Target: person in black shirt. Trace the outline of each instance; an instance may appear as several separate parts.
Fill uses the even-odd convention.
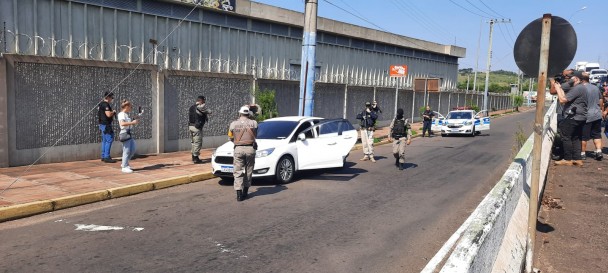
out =
[[[432,134],[431,128],[432,120],[435,115],[433,111],[431,110],[430,106],[427,105],[425,110],[422,115],[423,117],[423,124],[422,137],[424,137],[426,131],[428,134],[429,138]]]
[[[114,94],[111,92],[105,92],[103,101],[99,105],[98,112],[99,128],[101,132],[102,136],[101,151],[101,161],[108,163],[115,163],[116,161],[111,158],[110,153],[112,144],[114,140],[114,132],[112,127],[112,123],[115,115],[116,115],[116,111],[112,109],[110,104],[114,98]]]
[[[193,163],[198,164],[202,163],[202,161],[199,157],[202,144],[202,129],[205,124],[208,120],[208,115],[212,113],[207,107],[206,102],[206,98],[203,96],[199,96],[196,101],[196,104],[192,105],[189,109],[189,129],[191,137],[192,151],[192,159]]]

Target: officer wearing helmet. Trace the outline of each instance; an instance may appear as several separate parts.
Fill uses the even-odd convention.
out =
[[[230,124],[228,135],[230,139],[234,144],[234,155],[233,159],[234,171],[234,187],[237,197],[237,201],[242,201],[246,199],[248,195],[248,190],[251,184],[254,167],[257,146],[256,141],[258,125],[256,121],[250,118],[250,111],[249,106],[242,106],[239,111],[239,118]]]

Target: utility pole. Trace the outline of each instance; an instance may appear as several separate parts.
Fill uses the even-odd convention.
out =
[[[318,1],[316,0],[305,0],[305,15],[303,41],[302,47],[301,68],[300,89],[299,112],[299,116],[313,116],[314,96],[314,89],[315,71],[316,63],[315,61],[316,49],[317,15]]]
[[[487,106],[488,108],[488,103],[489,81],[489,77],[491,69],[492,47],[493,28],[495,23],[510,23],[510,18],[509,20],[501,19],[492,19],[489,21],[490,25],[489,43],[488,50],[488,57],[487,61],[485,85],[484,98],[484,110],[487,116],[489,113]]]
[[[483,19],[481,19],[480,26],[480,30],[478,38],[477,50],[476,55],[476,64],[474,74],[473,91],[478,91],[477,86],[477,75],[479,68],[479,55],[481,39],[481,35],[483,27]]]
[[[470,76],[470,74],[467,74],[467,84],[466,87],[467,85],[466,89],[468,93],[469,90]]]

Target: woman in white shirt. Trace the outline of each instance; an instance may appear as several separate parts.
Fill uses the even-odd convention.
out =
[[[138,124],[138,119],[132,119],[128,116],[132,109],[132,105],[131,102],[127,100],[123,100],[121,104],[121,111],[118,115],[118,119],[120,127],[119,140],[122,142],[123,146],[122,165],[121,163],[123,173],[132,173],[133,171],[129,165],[129,161],[135,153],[135,142],[132,136],[131,131],[134,125]]]

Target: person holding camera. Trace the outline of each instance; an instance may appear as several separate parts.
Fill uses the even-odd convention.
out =
[[[133,156],[135,152],[135,142],[132,136],[132,130],[134,125],[138,124],[138,119],[134,118],[133,119],[128,115],[132,110],[132,106],[131,102],[125,99],[121,104],[121,111],[118,115],[118,119],[120,127],[119,138],[123,145],[122,162],[121,166],[123,173],[134,173],[129,164],[129,161]]]
[[[599,88],[595,85],[589,83],[589,73],[584,71],[582,81],[587,90],[587,96],[588,100],[587,103],[588,109],[586,122],[583,128],[582,145],[581,156],[584,161],[586,158],[587,141],[592,140],[596,149],[593,154],[595,159],[599,161],[603,159],[602,146],[602,138],[601,133],[604,108],[603,95]]]
[[[189,130],[191,138],[192,151],[192,160],[194,164],[199,164],[203,163],[199,157],[202,146],[202,129],[204,125],[208,122],[208,116],[212,112],[207,108],[205,96],[199,96],[196,101],[196,103],[189,108]]]
[[[357,119],[360,120],[361,141],[363,148],[364,156],[360,161],[365,161],[369,160],[375,163],[376,161],[374,157],[373,144],[374,141],[373,134],[375,130],[375,124],[378,117],[377,113],[372,110],[372,106],[370,102],[366,102],[365,108],[361,113],[357,115]]]
[[[557,103],[556,111],[557,121],[557,133],[554,140],[551,153],[552,153],[552,159],[557,160],[563,159],[563,142],[561,136],[562,121],[564,120],[563,111],[563,106],[561,103]],[[566,93],[571,89],[570,80],[573,75],[574,71],[573,69],[565,69],[561,74],[554,77],[550,79],[550,94],[557,95],[557,91],[555,88],[555,82],[561,85],[562,90]]]
[[[233,159],[234,171],[234,188],[236,192],[238,202],[245,200],[248,196],[248,190],[251,184],[255,161],[257,146],[256,141],[258,125],[256,121],[250,118],[250,110],[249,106],[242,106],[239,111],[239,119],[231,123],[229,127],[228,135],[230,139],[234,144],[234,155]]]
[[[554,165],[577,166],[583,166],[583,162],[581,156],[582,129],[587,119],[587,89],[582,83],[583,76],[582,71],[575,71],[573,75],[567,83],[572,87],[566,94],[562,88],[562,85],[555,81],[553,84],[558,96],[559,103],[563,105],[563,116],[564,120],[561,123],[561,130],[564,152],[564,160],[556,161]]]
[[[406,145],[411,145],[411,126],[408,121],[404,116],[404,111],[402,108],[398,108],[396,117],[389,126],[390,130],[388,137],[389,142],[392,142],[392,152],[396,160],[395,164],[399,170],[403,170],[403,165],[405,162],[405,151]]]
[[[112,127],[112,123],[115,115],[116,115],[116,111],[112,109],[111,104],[114,98],[114,94],[111,92],[105,92],[103,100],[98,106],[98,114],[99,128],[101,132],[102,136],[101,149],[101,161],[108,163],[116,163],[116,160],[112,159],[110,155],[111,147],[113,143],[114,139],[114,132]]]

